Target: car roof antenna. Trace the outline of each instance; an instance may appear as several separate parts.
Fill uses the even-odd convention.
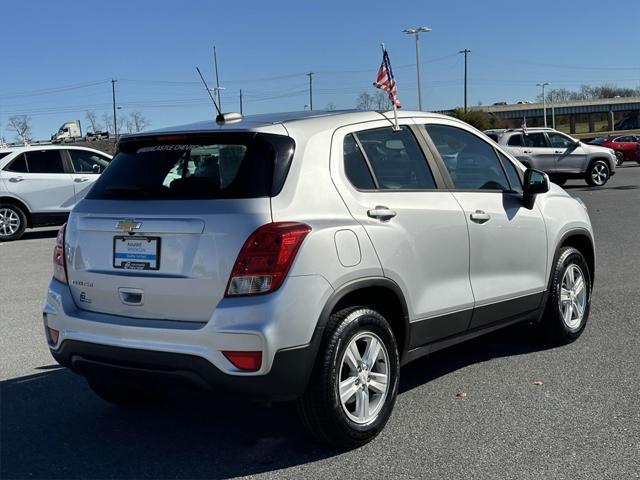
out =
[[[196,65],[196,69],[203,83],[208,94],[212,101],[217,112],[216,122],[224,122],[225,120],[223,115],[211,92],[211,91],[207,85],[205,80],[198,67]]]

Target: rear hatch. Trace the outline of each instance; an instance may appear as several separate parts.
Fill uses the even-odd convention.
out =
[[[140,137],[121,141],[119,152],[83,201],[78,204],[70,217],[66,236],[68,281],[76,306],[84,310],[130,317],[206,322],[224,295],[234,262],[247,237],[257,228],[272,221],[270,197],[278,193],[283,183],[293,151],[293,142],[287,137],[269,134],[244,133]]]

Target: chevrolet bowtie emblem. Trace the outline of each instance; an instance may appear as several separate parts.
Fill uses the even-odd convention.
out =
[[[142,222],[137,222],[132,219],[127,219],[123,220],[117,221],[116,228],[120,230],[132,232],[132,231],[140,229],[142,225]]]

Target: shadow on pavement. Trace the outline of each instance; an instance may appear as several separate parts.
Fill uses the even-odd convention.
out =
[[[15,242],[20,242],[20,241],[40,239],[47,238],[56,238],[59,227],[56,227],[51,229],[35,230],[36,231],[31,230],[27,230],[19,240],[15,240]]]
[[[292,404],[276,404],[269,406],[216,398],[208,393],[186,391],[173,393],[165,402],[148,408],[122,409],[105,403],[92,393],[82,378],[66,370],[39,366],[42,373],[0,382],[0,439],[0,478],[215,478],[247,475],[309,463],[340,454],[315,443],[305,437]],[[497,357],[523,354],[540,349],[539,344],[527,339],[520,328],[510,328],[443,351],[412,363],[403,369],[400,391],[405,392],[460,368]]]

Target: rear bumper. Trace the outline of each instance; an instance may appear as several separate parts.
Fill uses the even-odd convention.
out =
[[[277,400],[294,398],[301,393],[312,369],[321,333],[318,323],[322,310],[333,290],[326,280],[319,276],[288,277],[279,290],[272,294],[254,297],[223,299],[216,307],[208,322],[195,322],[125,317],[80,310],[75,304],[68,286],[52,279],[43,309],[44,325],[59,331],[58,343],[50,346],[51,353],[58,362],[85,376],[114,374],[127,379],[177,379],[218,391],[234,391]],[[249,372],[238,369],[221,352],[228,351],[261,351],[262,363],[259,371]]]
[[[106,380],[112,379],[121,383],[137,385],[194,386],[218,393],[263,400],[286,401],[297,399],[304,391],[309,378],[319,342],[315,341],[304,347],[285,350],[276,353],[270,373],[258,376],[236,376],[225,374],[205,359],[197,356],[110,346],[65,339],[57,350],[51,350],[52,355],[58,363],[85,377]]]

